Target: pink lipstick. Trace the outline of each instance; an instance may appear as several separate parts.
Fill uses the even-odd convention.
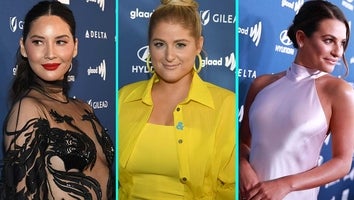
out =
[[[55,70],[59,67],[60,63],[49,63],[45,64],[42,64],[43,67],[47,70],[51,71]]]

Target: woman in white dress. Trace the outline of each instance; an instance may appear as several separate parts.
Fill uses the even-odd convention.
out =
[[[315,0],[305,2],[294,19],[288,31],[288,35],[297,49],[297,53],[293,63],[286,71],[270,75],[264,75],[256,78],[249,90],[245,105],[245,114],[240,131],[240,192],[242,199],[303,200],[313,200],[317,199],[319,187],[342,177],[350,170],[354,144],[354,93],[352,87],[345,81],[330,74],[337,63],[341,58],[347,69],[344,53],[348,44],[349,36],[349,25],[342,11],[336,6],[327,1]],[[323,142],[330,133],[332,141],[332,158],[320,166],[318,161]]]

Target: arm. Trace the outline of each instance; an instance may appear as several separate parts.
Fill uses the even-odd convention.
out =
[[[321,166],[301,175],[302,177],[289,177],[291,185],[294,190],[304,189],[316,187],[330,182],[342,177],[350,170],[352,159],[354,143],[354,136],[353,132],[354,128],[354,91],[348,84],[339,84],[329,90],[327,96],[331,97],[331,106],[332,114],[329,123],[329,127],[332,137],[332,158]]]
[[[249,120],[248,115],[250,107],[255,97],[258,92],[258,85],[259,79],[256,79],[251,85],[247,95],[244,107],[244,115],[240,126],[239,137],[239,173],[240,195],[242,196],[246,196],[248,190],[249,190],[253,187],[259,182],[258,178],[256,174],[252,168],[249,162],[249,157],[251,142],[251,134],[249,124]]]
[[[220,174],[219,173],[219,177],[217,185],[217,195],[216,199],[219,200],[234,200],[235,198],[235,178],[234,180],[236,167],[235,166],[235,149],[233,149],[231,154],[229,158],[230,158],[228,162],[222,170]]]
[[[224,99],[222,108],[219,112],[220,116],[218,120],[218,133],[216,137],[218,146],[216,148],[218,149],[217,156],[220,160],[220,164],[218,174],[217,187],[216,200],[235,200],[235,173],[236,169],[235,162],[235,148],[236,140],[235,142],[236,124],[236,115],[235,94],[221,98]]]
[[[40,122],[39,116],[32,101],[32,100],[25,99],[14,106],[9,114],[7,123],[5,128],[4,135],[5,153],[3,177],[4,175],[4,192],[7,199],[17,199],[19,198],[24,199],[41,198],[40,193],[41,192],[40,188],[45,188],[44,177],[45,176],[44,169],[44,165],[41,159],[41,152],[39,151],[40,141],[37,132],[37,126]]]
[[[239,149],[239,174],[240,194],[243,198],[249,196],[251,189],[255,187],[259,182],[259,180],[255,172],[249,162],[249,157],[251,145],[251,141],[252,137],[249,125],[249,111],[252,104],[255,98],[260,91],[267,86],[285,75],[285,72],[281,72],[273,75],[263,75],[255,79],[251,85],[248,92],[245,103],[245,107],[243,119],[241,123],[239,134],[240,134]]]
[[[330,107],[329,128],[332,135],[332,158],[322,165],[305,172],[280,178],[275,180],[264,182],[259,184],[250,192],[251,196],[255,195],[255,197],[260,195],[269,197],[271,199],[282,199],[288,192],[308,189],[320,186],[333,181],[344,176],[350,170],[352,159],[354,143],[354,136],[353,132],[354,128],[354,93],[352,88],[349,85],[341,83],[334,86],[327,86],[327,89],[325,97],[331,101],[329,103]]]

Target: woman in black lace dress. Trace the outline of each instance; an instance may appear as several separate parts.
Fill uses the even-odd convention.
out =
[[[72,60],[77,54],[78,41],[75,35],[75,21],[72,12],[64,5],[56,1],[44,1],[35,5],[26,15],[24,25],[22,37],[20,43],[17,73],[12,88],[12,107],[6,118],[4,129],[4,139],[5,153],[3,174],[4,190],[0,191],[2,199],[100,199],[113,199],[113,184],[111,168],[113,160],[114,151],[111,139],[94,114],[92,108],[82,101],[68,97],[67,73],[72,65]]]

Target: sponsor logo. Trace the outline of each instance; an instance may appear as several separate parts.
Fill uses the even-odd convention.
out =
[[[282,44],[283,45],[276,45],[275,48],[275,52],[283,53],[285,54],[294,55],[295,53],[295,52],[294,48],[288,47],[289,46],[293,44],[289,37],[287,35],[287,30],[284,30],[280,33],[279,38],[279,39]]]
[[[146,63],[147,58],[149,54],[149,48],[146,44],[146,46],[144,46],[139,49],[138,48],[137,55],[138,59],[144,63]],[[150,73],[146,66],[146,64],[144,65],[132,65],[132,73]]]
[[[144,11],[140,11],[139,8],[135,8],[137,9],[130,11],[130,17],[131,19],[142,18],[150,18],[153,12],[152,10],[152,12]]]
[[[94,109],[105,109],[109,107],[109,105],[108,101],[104,100],[105,101],[94,101],[91,99],[86,102]]]
[[[253,79],[257,77],[257,73],[256,71],[251,69],[247,69],[239,68],[238,71],[238,77],[243,78],[253,78]]]
[[[229,55],[222,57],[211,59],[210,57],[206,57],[203,59],[202,60],[202,68],[209,66],[220,67],[225,67],[229,69],[230,71],[234,71],[236,67],[236,60],[234,52],[233,52]]]
[[[207,66],[223,66],[229,69],[231,70],[229,71],[234,71],[236,67],[236,60],[234,52],[233,52],[229,55],[224,57],[220,57],[215,59],[211,59],[210,57],[206,57],[203,59],[202,60],[202,68],[206,67]]]
[[[68,75],[67,80],[69,82],[74,82],[75,80],[75,75]]]
[[[85,34],[85,38],[103,39],[107,39],[107,33],[102,31],[88,30],[86,30]]]
[[[232,24],[236,22],[236,17],[232,15],[222,14],[214,14],[212,18],[213,20],[213,22],[217,23]]]
[[[150,73],[149,70],[148,70],[146,65],[132,65],[132,73]]]
[[[287,46],[292,45],[292,41],[290,39],[287,35],[287,30],[283,30],[280,34],[279,38],[282,44]]]
[[[225,66],[227,67],[232,71],[234,71],[236,67],[236,58],[234,53],[233,51],[230,55],[225,57]]]
[[[286,0],[282,0],[281,3],[281,7],[287,7],[295,11],[295,13],[298,13],[299,10],[304,3],[304,0],[299,0],[296,2],[290,2]]]
[[[143,62],[146,62],[146,60],[149,54],[149,46],[146,45],[146,46],[141,47],[137,52],[137,56],[139,59],[140,60]]]
[[[57,0],[60,2],[64,4],[70,5],[68,4],[70,4],[70,0]]]
[[[243,119],[244,113],[244,105],[243,105],[239,108],[238,115],[238,120],[240,123]]]
[[[244,28],[240,27],[238,29],[238,33],[243,35],[247,35],[251,38],[255,45],[256,46],[258,46],[261,38],[262,30],[262,22],[259,22],[252,27],[248,27]]]
[[[22,31],[24,22],[21,20],[17,20],[19,19],[15,16],[16,17],[10,17],[9,22],[10,29],[12,32],[16,32],[19,29],[21,29]]]
[[[211,22],[217,23],[232,24],[236,22],[236,16],[232,15],[217,13],[212,14],[210,10],[203,10],[201,11],[200,12],[201,22],[204,26]],[[150,18],[153,12],[154,11],[143,11],[138,8],[134,9],[136,10],[131,10],[130,13],[130,18],[133,19],[141,18],[146,19]]]
[[[200,11],[200,14],[202,25],[207,25],[209,23],[210,19],[210,10],[205,10],[207,11]]]
[[[342,6],[343,6],[348,9],[352,11],[354,10],[353,0],[342,0]]]
[[[209,66],[222,66],[223,64],[223,58],[221,57],[217,59],[210,59],[209,57],[205,57],[205,59],[202,59],[202,67]]]
[[[97,74],[101,76],[100,77],[105,81],[106,77],[106,64],[104,59],[100,64],[100,65],[96,67],[91,67],[91,65],[87,71],[89,77],[90,76],[93,74]]]
[[[98,4],[102,11],[104,11],[105,7],[105,0],[86,0],[87,3],[91,2],[96,3]]]
[[[201,13],[200,14],[202,25],[206,25],[211,21],[215,23],[230,24],[232,24],[236,22],[236,17],[233,15],[224,14],[218,13],[214,13],[212,14],[210,10],[203,10],[199,12]]]
[[[13,67],[12,73],[14,77],[17,73],[18,65],[14,66],[16,67]]]

